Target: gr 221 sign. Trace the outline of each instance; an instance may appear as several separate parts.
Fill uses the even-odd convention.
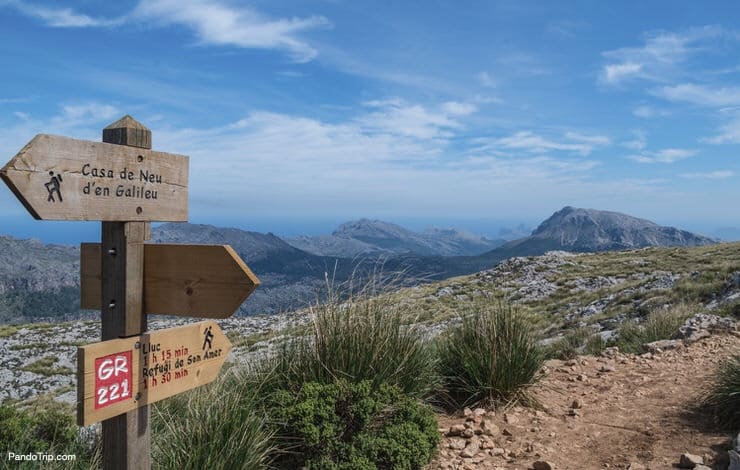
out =
[[[132,352],[128,350],[95,359],[95,410],[99,409],[127,399],[132,396],[133,373]]]
[[[210,382],[216,378],[231,349],[232,345],[214,321],[205,321],[184,326],[149,332],[137,336],[100,342],[78,348],[78,424],[85,426],[135,409]]]

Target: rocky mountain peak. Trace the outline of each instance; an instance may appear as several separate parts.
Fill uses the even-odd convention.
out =
[[[560,249],[570,249],[576,251],[597,251],[634,248],[649,246],[696,246],[714,243],[713,239],[671,227],[660,226],[651,221],[616,212],[591,209],[585,209],[566,206],[541,223],[532,234],[533,238],[550,240],[560,245]]]

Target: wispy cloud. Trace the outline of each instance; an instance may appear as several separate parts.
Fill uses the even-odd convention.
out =
[[[643,64],[630,62],[625,63],[611,64],[604,66],[602,78],[607,82],[614,84],[622,81],[626,79],[639,76],[643,68]]]
[[[589,144],[593,146],[606,146],[610,144],[611,140],[607,136],[599,135],[589,135],[576,132],[566,132],[564,136],[567,140]]]
[[[481,85],[488,88],[495,88],[496,84],[495,80],[490,76],[488,72],[484,71],[480,71],[476,76]]]
[[[645,148],[647,144],[647,134],[642,130],[635,130],[634,133],[635,138],[631,140],[625,141],[620,144],[624,147],[635,150],[641,150]]]
[[[31,95],[31,96],[16,98],[0,98],[0,104],[12,104],[27,103],[35,100],[38,97],[35,95]]]
[[[122,114],[118,108],[112,105],[108,104],[93,102],[81,103],[83,104],[66,105],[62,107],[62,115],[57,117],[61,121],[67,120],[78,121],[82,121],[86,122],[91,121],[109,120],[118,117]]]
[[[711,26],[699,28],[693,28],[681,33],[658,32],[648,35],[643,46],[637,47],[628,47],[604,52],[603,55],[609,63],[604,64],[599,77],[602,82],[613,86],[632,79],[644,79],[661,82],[676,75],[677,67],[682,64],[693,54],[705,47],[707,42],[725,34],[722,28]]]
[[[446,139],[452,135],[451,130],[461,128],[462,124],[458,119],[475,112],[477,108],[469,103],[451,101],[443,103],[434,109],[416,104],[410,104],[400,99],[380,100],[364,102],[365,107],[372,108],[371,112],[356,118],[356,122],[367,132],[397,135],[421,139]]]
[[[740,87],[713,87],[689,83],[685,83],[671,86],[666,86],[653,90],[652,94],[671,101],[676,101],[685,102],[702,106],[713,107],[740,106]]]
[[[736,174],[732,171],[728,170],[717,170],[719,171],[705,172],[690,173],[686,173],[679,175],[683,178],[690,179],[702,179],[717,180],[731,178]]]
[[[313,16],[305,18],[290,18],[272,19],[247,6],[235,7],[218,1],[208,0],[151,0],[140,2],[133,13],[133,17],[168,25],[179,24],[192,30],[198,37],[202,44],[211,45],[227,45],[245,48],[276,49],[286,50],[296,62],[308,62],[317,55],[317,51],[304,40],[300,38],[300,34],[310,30],[330,25],[329,21],[321,16]]]
[[[64,28],[109,27],[129,23],[148,22],[165,26],[174,25],[184,26],[192,31],[202,45],[231,46],[241,48],[272,49],[286,51],[295,62],[306,62],[315,58],[319,52],[301,37],[302,33],[331,25],[324,16],[311,16],[303,18],[271,18],[248,6],[237,6],[214,0],[141,0],[132,12],[128,12],[117,18],[95,18],[68,8],[49,7],[15,0],[0,0],[0,6],[12,7],[21,14],[43,21],[46,26]]]
[[[670,113],[664,110],[658,109],[654,107],[646,105],[641,105],[633,109],[633,115],[640,118],[647,119],[658,117],[668,116]]]
[[[638,155],[633,155],[626,157],[639,163],[651,164],[656,163],[664,163],[669,164],[692,157],[698,153],[696,150],[688,149],[668,148],[653,152],[643,152]]]
[[[552,151],[563,151],[576,153],[586,156],[593,152],[597,147],[609,145],[610,141],[606,136],[590,135],[572,132],[567,132],[562,139],[547,138],[529,131],[519,131],[507,137],[495,139],[486,146],[493,149],[497,148],[522,150],[534,154],[540,154]]]
[[[719,134],[703,140],[706,142],[713,144],[740,144],[740,119],[726,124],[721,127]]]
[[[0,0],[0,6],[10,6],[23,15],[43,21],[48,27],[71,28],[98,27],[105,27],[119,25],[125,21],[123,17],[112,19],[96,18],[76,12],[69,8],[65,8],[49,7],[23,1],[15,0]]]
[[[43,133],[66,135],[71,137],[95,140],[99,140],[101,129],[124,114],[116,106],[105,103],[90,101],[82,101],[62,106],[54,116],[40,118],[25,112],[14,112],[15,120],[3,119],[0,129],[0,154],[13,155],[36,134]]]
[[[238,201],[264,198],[264,194],[270,194],[270,200],[264,203],[265,212],[277,207],[306,212],[312,210],[337,212],[351,207],[355,213],[386,207],[386,211],[416,213],[453,210],[474,213],[483,210],[484,202],[509,197],[523,188],[533,186],[552,197],[564,197],[557,191],[581,191],[581,182],[598,163],[582,159],[565,159],[547,155],[533,155],[510,158],[483,151],[472,156],[457,153],[449,144],[450,137],[462,137],[464,122],[453,123],[452,117],[444,115],[445,104],[423,107],[398,100],[386,100],[365,103],[367,111],[341,123],[328,123],[317,119],[266,112],[254,112],[242,119],[226,126],[209,129],[155,130],[160,147],[191,155],[191,171],[200,176],[191,183],[191,194],[195,205],[209,204],[233,211]],[[381,112],[399,113],[402,119],[390,115],[388,124],[380,125],[375,115]],[[249,175],[249,184],[244,185],[245,175]],[[407,119],[418,123],[409,126]]]

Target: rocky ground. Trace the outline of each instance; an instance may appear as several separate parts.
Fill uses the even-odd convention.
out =
[[[505,412],[470,411],[471,416],[439,416],[443,436],[439,457],[429,469],[484,468],[529,469],[673,468],[685,452],[698,456],[710,468],[725,470],[731,435],[717,431],[692,411],[718,362],[729,355],[740,353],[737,320],[740,316],[740,243],[688,249],[650,249],[594,254],[549,253],[539,257],[512,258],[493,269],[472,275],[401,290],[388,295],[409,310],[432,337],[450,326],[480,298],[503,295],[538,319],[538,331],[551,342],[575,327],[588,327],[606,339],[612,337],[621,323],[690,300],[693,312],[675,338],[650,345],[652,352],[641,356],[624,355],[611,349],[599,357],[582,356],[572,361],[548,361],[543,380],[532,389],[543,408],[536,410],[514,408]],[[76,348],[100,340],[100,322],[79,321],[58,324],[0,325],[0,403],[24,401],[46,394],[69,404],[75,403]],[[241,362],[285,337],[305,334],[307,311],[288,314],[228,318],[218,322],[234,345],[230,361]],[[152,330],[192,323],[195,319],[154,317],[149,321]]]
[[[531,389],[541,406],[539,410],[515,407],[505,411],[467,410],[467,416],[439,416],[442,438],[439,455],[429,469],[620,469],[668,469],[673,468],[726,469],[729,463],[728,456],[732,435],[715,429],[705,417],[696,411],[697,404],[719,362],[730,355],[740,353],[740,334],[736,331],[730,334],[714,335],[686,345],[680,343],[668,351],[654,348],[654,352],[640,355],[625,355],[610,347],[599,357],[581,356],[569,361],[552,360],[547,362],[542,381]],[[681,454],[688,454],[707,467],[694,466]]]

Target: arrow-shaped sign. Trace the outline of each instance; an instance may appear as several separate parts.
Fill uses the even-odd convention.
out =
[[[0,171],[0,176],[35,219],[56,220],[142,221],[187,221],[188,205],[188,157],[133,147],[73,139],[67,137],[38,134]]]
[[[162,314],[208,318],[226,318],[232,315],[261,282],[229,245],[187,245],[145,244],[144,249],[144,311],[149,314]],[[101,244],[86,243],[81,245],[81,309],[100,309],[102,304],[101,295]],[[105,256],[115,256],[106,252]]]
[[[79,425],[86,426],[155,402],[212,381],[216,378],[232,347],[228,339],[214,321],[205,321],[189,325],[144,333],[138,336],[101,342],[78,348],[78,412],[77,419]]]

